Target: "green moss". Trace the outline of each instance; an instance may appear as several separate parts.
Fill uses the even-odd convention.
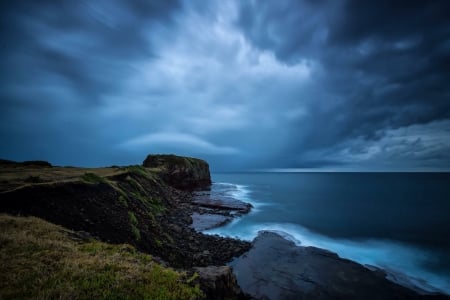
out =
[[[136,165],[132,166],[127,167],[127,169],[130,173],[142,176],[148,178],[149,174],[146,169],[142,166]]]
[[[157,224],[156,218],[155,217],[151,211],[150,210],[147,214],[149,218],[151,224],[154,226]]]
[[[131,229],[133,236],[136,241],[140,241],[141,237],[140,231],[139,230],[135,225],[131,224]]]
[[[138,224],[138,221],[136,217],[133,212],[128,211],[130,212],[128,212],[129,219],[131,223],[131,224],[136,225]]]
[[[146,193],[145,189],[141,186],[139,182],[138,182],[130,176],[127,176],[126,178],[127,182],[129,182],[136,191],[137,192],[142,195],[145,195]]]
[[[81,243],[70,238],[74,233],[39,219],[31,217],[23,218],[0,215],[0,258],[2,262],[0,266],[0,299],[197,299],[203,296],[197,285],[183,274],[157,264],[150,256],[139,252],[129,245],[112,245],[96,241]]]
[[[128,214],[130,222],[131,227],[131,231],[135,240],[138,241],[142,238],[141,237],[140,231],[137,226],[138,225],[138,221],[134,213],[129,211]]]
[[[81,180],[87,183],[96,184],[102,183],[106,183],[106,180],[103,178],[94,173],[89,172],[85,172],[81,177]]]
[[[162,204],[158,198],[154,198],[148,197],[139,193],[135,191],[130,193],[131,196],[136,199],[140,201],[147,209],[151,211],[151,213],[157,214],[162,212],[166,209]]]
[[[128,203],[126,199],[123,195],[119,195],[118,199],[119,203],[123,205],[124,207],[128,207]]]
[[[161,248],[163,245],[162,241],[158,239],[155,239],[155,243],[157,247]]]
[[[112,183],[111,186],[122,196],[126,199],[128,198],[127,193],[122,190],[117,184],[118,183]]]
[[[150,197],[145,198],[145,199],[149,205],[153,213],[158,214],[163,212],[167,209],[162,205],[160,198]]]

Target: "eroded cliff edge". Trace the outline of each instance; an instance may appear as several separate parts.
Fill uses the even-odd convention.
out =
[[[211,177],[208,163],[205,161],[197,158],[176,156],[177,155],[167,155],[158,154],[154,155],[148,155],[142,165],[147,168],[151,168],[158,173],[161,179],[171,186],[179,189],[192,190],[205,187],[211,185]]]

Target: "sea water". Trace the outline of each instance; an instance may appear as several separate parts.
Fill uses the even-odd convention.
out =
[[[270,230],[278,232],[299,245],[320,247],[336,252],[339,256],[353,260],[362,264],[380,267],[391,271],[395,274],[405,274],[409,280],[422,288],[432,291],[436,288],[450,295],[450,173],[263,173],[223,173],[213,174],[212,196],[230,197],[251,203],[254,207],[250,213],[237,219],[225,226],[206,231],[207,233],[240,238],[251,241],[260,230]]]

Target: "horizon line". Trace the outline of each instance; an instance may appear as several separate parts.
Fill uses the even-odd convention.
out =
[[[214,171],[211,173],[450,173],[450,169],[430,169],[426,168],[422,169],[398,169],[396,170],[388,169],[332,169],[310,168],[264,168],[260,169],[249,169],[245,170],[225,171]]]

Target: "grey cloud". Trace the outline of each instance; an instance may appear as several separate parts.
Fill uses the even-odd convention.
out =
[[[0,137],[3,145],[0,156],[12,159],[47,159],[55,163],[91,165],[137,163],[149,152],[170,152],[203,157],[209,160],[214,170],[281,167],[362,167],[387,161],[390,169],[410,161],[414,165],[449,166],[442,133],[450,118],[449,85],[450,22],[446,18],[449,5],[443,1],[426,2],[298,1],[198,1],[61,1],[25,1],[1,4],[0,37],[5,43],[0,44]],[[405,132],[407,128],[426,132],[413,141]]]
[[[425,124],[438,120],[450,119],[449,85],[450,79],[449,51],[450,47],[450,23],[448,19],[450,4],[446,1],[425,2],[421,1],[285,1],[282,6],[272,2],[244,2],[237,25],[255,46],[272,52],[281,60],[289,64],[295,64],[303,60],[317,61],[321,68],[314,73],[315,85],[308,94],[311,99],[310,109],[314,111],[314,118],[303,120],[291,128],[293,136],[308,125],[308,132],[287,146],[286,150],[294,154],[312,150],[331,148],[340,141],[363,137],[369,140],[377,140],[380,131],[418,124]],[[299,158],[296,163],[309,164]]]
[[[181,7],[178,1],[61,1],[7,1],[1,3],[0,35],[2,42],[0,49],[1,80],[0,85],[0,135],[2,143],[2,155],[17,159],[40,158],[63,163],[84,164],[101,164],[112,161],[117,155],[108,150],[115,134],[120,136],[121,130],[115,129],[113,134],[114,123],[99,115],[105,107],[105,97],[119,93],[123,84],[133,71],[133,64],[137,64],[142,58],[154,57],[151,35],[157,27],[170,28],[175,14]]]
[[[147,31],[160,22],[170,23],[172,13],[179,7],[176,1],[59,1],[31,1],[7,5],[2,9],[2,39],[7,42],[1,51],[1,63],[4,68],[2,79],[4,85],[12,85],[29,84],[29,82],[52,74],[63,78],[75,89],[92,96],[97,96],[102,91],[106,92],[114,88],[121,79],[122,72],[127,71],[126,63],[153,55]]]

